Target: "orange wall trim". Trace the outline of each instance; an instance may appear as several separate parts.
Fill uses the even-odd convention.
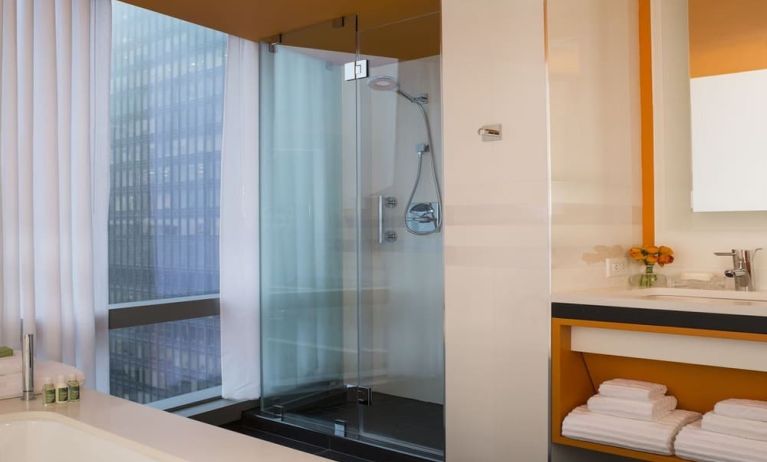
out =
[[[639,24],[638,30],[639,36],[639,74],[641,119],[641,166],[642,188],[642,234],[643,244],[650,245],[655,244],[654,157],[654,138],[652,60],[651,9],[650,0],[638,0],[639,12],[638,16]]]

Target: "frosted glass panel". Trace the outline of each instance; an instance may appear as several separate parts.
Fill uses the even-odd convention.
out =
[[[767,80],[767,70],[760,70],[695,78],[691,79],[692,162],[693,178],[693,210],[697,212],[767,210],[767,182],[764,177],[767,170]]]

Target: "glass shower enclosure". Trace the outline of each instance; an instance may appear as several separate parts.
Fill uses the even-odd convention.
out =
[[[436,460],[444,458],[443,243],[442,230],[439,14],[433,14],[361,31],[353,15],[280,35],[261,45],[260,78],[261,297],[262,415],[284,422]]]

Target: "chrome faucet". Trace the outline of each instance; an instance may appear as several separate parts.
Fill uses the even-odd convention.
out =
[[[24,334],[22,337],[22,394],[21,399],[25,401],[30,401],[35,399],[34,392],[34,334]]]
[[[761,247],[753,250],[734,249],[730,252],[714,252],[718,256],[728,256],[733,258],[733,268],[724,271],[725,277],[733,278],[735,285],[735,290],[742,291],[754,291],[753,274],[753,258],[757,251],[762,250]]]

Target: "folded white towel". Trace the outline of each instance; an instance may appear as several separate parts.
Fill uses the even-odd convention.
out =
[[[717,402],[713,411],[717,414],[734,418],[767,422],[767,401],[762,401],[742,399],[729,399]]]
[[[762,422],[753,420],[739,419],[720,415],[713,412],[708,412],[703,416],[702,423],[702,429],[711,432],[726,434],[738,437],[763,441],[767,441],[767,422]]]
[[[678,434],[674,444],[675,453],[678,457],[695,461],[708,462],[767,462],[767,442],[747,439],[703,430],[700,421],[685,426]]]
[[[562,426],[562,434],[570,438],[611,445],[648,452],[668,455],[672,454],[674,438],[681,427],[699,418],[700,414],[691,411],[677,410],[673,411],[663,418],[656,421],[647,421],[628,419],[591,412],[586,406],[580,406],[572,411],[564,420]]]
[[[84,382],[84,374],[77,368],[58,362],[40,360],[36,362],[34,378],[35,392],[40,393],[44,384],[43,379],[49,376],[54,382],[59,375],[66,377],[72,374],[76,375],[81,383]],[[22,374],[19,373],[2,376],[0,376],[0,399],[20,397],[22,393]]]
[[[672,396],[664,396],[646,401],[629,400],[598,395],[594,395],[587,401],[588,409],[593,412],[627,418],[643,420],[657,420],[667,415],[677,407],[677,399]]]
[[[3,376],[13,374],[20,373],[22,369],[22,365],[21,352],[14,350],[14,355],[9,357],[0,358],[0,376]]]
[[[654,399],[665,395],[667,388],[665,385],[641,381],[618,378],[606,381],[601,384],[599,388],[599,394],[609,397],[642,401]]]

